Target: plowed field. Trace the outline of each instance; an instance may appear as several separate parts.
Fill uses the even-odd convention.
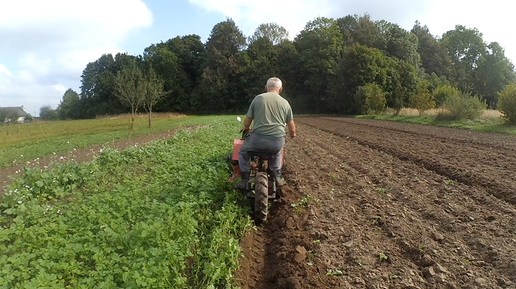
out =
[[[285,177],[289,185],[284,193],[284,197],[272,204],[268,222],[242,241],[245,257],[242,261],[242,269],[236,276],[241,288],[516,288],[516,138],[461,130],[369,120],[341,118],[297,118],[298,138],[287,141]]]

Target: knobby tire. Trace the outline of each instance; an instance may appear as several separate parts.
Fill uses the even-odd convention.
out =
[[[255,206],[254,211],[255,221],[258,225],[266,221],[268,212],[268,178],[267,173],[262,172],[258,172],[256,176],[255,185]]]

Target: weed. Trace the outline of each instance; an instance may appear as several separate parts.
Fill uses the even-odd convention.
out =
[[[314,265],[313,264],[313,260],[317,254],[311,250],[310,249],[307,253],[307,264],[310,266]]]
[[[379,253],[379,261],[380,263],[384,261],[387,261],[388,260],[388,256],[387,255],[383,253]]]
[[[322,242],[319,240],[315,240],[314,239],[313,244],[318,245]]]
[[[326,275],[329,276],[333,275],[334,276],[339,276],[343,275],[343,272],[339,270],[337,270],[327,269],[327,271]]]
[[[310,195],[308,195],[303,198],[297,203],[290,204],[292,208],[301,207],[308,207],[313,200],[315,203],[319,203],[320,201],[320,200],[316,198],[315,199]]]

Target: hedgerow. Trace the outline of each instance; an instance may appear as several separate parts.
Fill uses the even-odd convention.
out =
[[[217,121],[199,129],[179,131],[172,139],[157,142],[142,148],[135,148],[120,152],[106,149],[94,162],[81,164],[71,163],[53,166],[50,170],[25,169],[23,176],[15,180],[0,199],[0,288],[230,288],[233,271],[237,268],[240,254],[239,239],[250,224],[246,208],[227,182],[228,175],[224,155],[231,147],[232,136],[238,128],[224,121]]]
[[[500,112],[502,112],[504,119],[509,123],[516,124],[516,83],[511,83],[505,87],[503,91],[499,93],[499,100],[498,104]]]

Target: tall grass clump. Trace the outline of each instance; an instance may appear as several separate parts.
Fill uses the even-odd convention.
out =
[[[503,91],[499,93],[499,100],[498,104],[500,112],[503,114],[503,118],[509,123],[516,124],[516,83],[511,83],[505,87]]]

